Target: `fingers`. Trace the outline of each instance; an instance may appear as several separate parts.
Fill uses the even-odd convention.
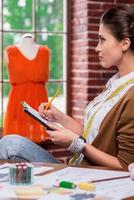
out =
[[[49,121],[51,121],[51,111],[49,110],[45,111],[42,111],[44,112],[40,113],[42,117],[43,117]]]
[[[45,111],[45,107],[46,107],[48,103],[46,101],[45,103],[41,103],[38,109],[39,110],[39,114],[42,115],[40,116],[48,120],[48,121],[52,121],[50,119],[51,114],[51,110],[47,109],[49,110]]]
[[[56,126],[52,123],[48,121],[47,121],[47,124],[51,129],[47,129],[52,131],[55,131],[56,130]],[[52,130],[51,129],[52,129]],[[50,133],[51,134],[51,133]]]
[[[60,131],[61,129],[62,128],[58,125],[49,121],[48,123],[47,121],[48,126],[49,126],[54,130],[52,131],[47,131],[49,135],[54,135],[54,131]]]
[[[61,139],[61,137],[59,137],[59,131],[55,130],[56,131],[47,131],[48,135],[50,136],[51,140],[54,144],[62,144]]]
[[[51,134],[52,131],[48,131],[47,129],[48,136],[49,135],[52,142],[55,143],[55,139],[54,134]]]
[[[46,108],[47,102],[43,102],[45,103],[41,103],[38,109],[39,109],[39,112],[41,113],[45,112],[44,111],[45,106]]]
[[[47,132],[50,137],[52,142],[55,143],[55,136],[54,131],[47,131]]]
[[[51,140],[54,144],[55,142],[55,141],[52,137]]]
[[[55,122],[57,121],[58,117],[60,112],[55,108],[55,105],[54,107],[52,103],[46,111],[45,108],[48,104],[47,102],[43,102],[45,103],[41,103],[38,109],[39,111],[39,113],[41,116],[42,117],[48,120],[48,121]],[[58,121],[59,123],[59,120]]]
[[[60,132],[60,131],[62,128],[58,125],[54,123],[48,122],[48,124],[53,130],[54,131],[47,130],[47,132],[50,136],[51,138],[55,138],[56,133],[58,136]]]

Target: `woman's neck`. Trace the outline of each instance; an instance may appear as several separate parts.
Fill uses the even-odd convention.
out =
[[[126,53],[118,67],[120,77],[121,77],[129,73],[134,71],[134,53],[132,52],[128,52],[130,53]]]

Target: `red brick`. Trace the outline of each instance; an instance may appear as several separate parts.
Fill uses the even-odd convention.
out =
[[[87,6],[88,6],[88,9],[101,9],[101,7],[102,7],[100,3],[98,4],[99,3],[89,2]]]
[[[72,27],[73,32],[75,33],[76,31],[76,33],[80,32],[78,33],[84,32],[88,30],[87,27],[87,25],[83,25],[78,27],[77,26],[73,27],[75,26]]]
[[[88,68],[88,63],[81,63],[73,62],[72,65],[72,69],[88,69],[89,67]]]
[[[87,62],[88,60],[88,56],[86,55],[80,55],[82,56],[77,55],[76,56],[72,56],[72,62]]]
[[[103,14],[103,10],[101,10],[95,9],[97,10],[93,9],[95,10],[89,9],[88,14],[88,16],[94,17],[98,16],[96,17],[100,16],[99,17]]]
[[[99,16],[93,17],[89,16],[91,17],[88,17],[88,22],[94,24],[99,24],[100,20],[100,17]]]
[[[73,41],[71,42],[71,46],[74,50],[75,46],[77,48],[84,47],[88,47],[88,40],[83,40],[85,41]]]
[[[127,4],[131,3],[130,4],[134,5],[134,1],[132,0],[116,0],[116,3],[121,4],[125,3],[124,4],[126,3]]]
[[[92,0],[92,2],[107,3],[112,2],[112,3],[116,2],[113,0]]]

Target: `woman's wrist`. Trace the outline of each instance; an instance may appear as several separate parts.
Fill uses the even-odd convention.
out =
[[[66,121],[67,117],[66,118],[67,115],[62,112],[59,111],[58,115],[56,117],[56,122],[62,125],[63,126],[67,123],[69,123]]]
[[[83,136],[79,136],[79,137],[74,138],[68,148],[69,151],[75,154],[80,155],[82,152],[83,154],[84,149],[86,145],[86,140]]]

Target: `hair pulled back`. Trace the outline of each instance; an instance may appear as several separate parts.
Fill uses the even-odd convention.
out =
[[[129,38],[131,42],[130,48],[134,53],[134,6],[130,6],[126,5],[127,6],[117,6],[109,9],[105,11],[101,18],[100,23],[102,23],[108,27],[112,33],[115,38],[120,41],[125,38]]]

